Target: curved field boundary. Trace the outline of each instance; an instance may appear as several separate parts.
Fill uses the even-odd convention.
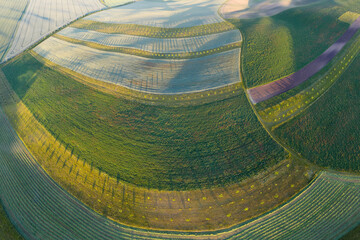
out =
[[[219,48],[223,46],[241,42],[241,36],[239,30],[233,30],[216,34],[206,35],[188,38],[172,38],[168,39],[164,38],[154,38],[120,34],[111,34],[76,28],[67,27],[55,35],[84,42],[88,42],[110,47],[136,49],[154,53],[165,53],[169,54],[186,53],[200,52]]]
[[[231,237],[235,239],[264,239],[268,238],[285,239],[334,239],[343,235],[360,222],[360,208],[359,199],[360,177],[324,172],[307,188],[300,194],[288,203],[272,212],[247,223],[227,230],[211,232],[166,232],[135,229],[118,224],[90,210],[55,183],[36,162],[11,127],[2,110],[0,110],[0,140],[1,144],[0,155],[0,171],[2,178],[0,185],[0,190],[4,206],[11,220],[23,236],[27,239],[66,239],[70,237],[78,239],[175,239],[223,239]]]
[[[349,28],[339,40],[337,41],[321,55],[313,61],[300,70],[286,77],[272,82],[267,84],[252,88],[247,90],[251,101],[254,104],[264,101],[287,91],[294,88],[304,82],[324,68],[342,49],[347,43],[355,34],[360,28],[360,16]]]
[[[111,7],[119,6],[122,5],[134,2],[137,0],[100,0],[100,2],[106,6]]]
[[[0,10],[0,23],[1,21],[0,29],[0,63],[6,54],[14,35],[15,35],[18,24],[27,8],[28,4],[28,0],[14,0],[10,1],[6,0],[0,0],[1,9]]]
[[[201,36],[210,34],[219,33],[236,29],[231,23],[227,22],[222,22],[203,25],[190,27],[180,28],[168,28],[147,26],[135,24],[124,24],[106,23],[97,21],[89,20],[85,18],[75,22],[69,26],[71,27],[95,31],[104,33],[115,34],[123,34],[139,36],[147,37],[160,38],[180,38]]]
[[[121,47],[110,46],[97,43],[93,42],[79,40],[74,38],[71,38],[57,34],[52,36],[61,40],[80,45],[92,48],[103,51],[122,53],[132,55],[149,58],[160,59],[189,59],[202,57],[210,55],[227,51],[241,47],[241,42],[237,42],[217,47],[219,48],[211,49],[203,50],[203,51],[175,53],[166,53],[156,52],[147,51],[135,48]]]
[[[19,23],[17,31],[13,39],[12,44],[4,59],[7,60],[15,56],[23,51],[52,32],[77,18],[104,8],[104,6],[97,0],[90,0],[86,1],[82,0],[67,1],[63,0],[58,1],[38,0],[29,0],[29,4],[20,22]]]
[[[148,93],[159,94],[177,94],[192,93],[224,87],[236,83],[240,82],[239,65],[239,61],[240,49],[236,48],[228,51],[194,59],[178,59],[174,60],[170,59],[152,59],[120,53],[108,52],[98,50],[84,46],[74,44],[51,37],[36,47],[33,51],[52,62],[61,66],[72,70],[88,77],[91,77],[104,82],[112,83],[135,90]]]

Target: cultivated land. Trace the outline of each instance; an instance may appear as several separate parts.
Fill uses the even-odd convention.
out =
[[[112,7],[126,4],[134,2],[134,0],[101,0],[99,1],[105,5],[105,6]]]
[[[306,81],[324,68],[344,47],[352,38],[356,34],[360,28],[360,16],[355,21],[343,35],[332,45],[322,54],[313,61],[300,70],[286,77],[248,90],[248,94],[251,101],[254,104],[267,100],[271,98],[294,88],[302,83]]]
[[[224,4],[219,10],[224,18],[239,19],[248,19],[266,17],[275,15],[289,9],[294,8],[300,7],[305,5],[309,5],[323,1],[321,0],[276,0],[227,0]]]
[[[321,166],[340,170],[359,171],[360,167],[358,159],[359,150],[358,146],[360,145],[359,138],[357,137],[360,132],[358,121],[359,111],[358,104],[360,95],[358,90],[360,86],[358,77],[360,73],[360,61],[358,56],[347,70],[324,95],[303,112],[296,117],[275,129],[274,133],[291,146],[296,151],[309,160]]]
[[[0,12],[1,31],[0,38],[0,62],[1,62],[9,47],[12,39],[15,33],[20,19],[27,6],[28,0],[16,0],[12,1],[2,0],[0,2],[1,7]]]
[[[8,51],[5,60],[12,58],[57,29],[86,14],[104,8],[104,6],[97,0],[86,0],[88,1],[79,0],[67,1],[63,0],[59,1],[37,0],[29,0],[27,8],[18,24],[17,30],[12,40],[11,46]]]
[[[169,28],[183,28],[216,23],[225,21],[218,15],[217,11],[224,0],[194,0],[172,1],[168,0],[160,1],[143,0],[145,1],[140,1],[121,7],[115,8],[86,17],[85,20],[97,21],[100,22],[118,24],[133,24],[156,27]]]
[[[282,78],[299,70],[320,55],[343,35],[350,25],[337,19],[348,9],[330,2],[306,7],[291,9],[272,17],[247,20],[230,20],[234,25],[239,28],[244,38],[242,48],[242,71],[246,86],[250,88]]]
[[[159,229],[196,230],[208,230],[228,227],[258,215],[282,203],[305,186],[312,177],[313,170],[307,166],[292,160],[285,160],[243,181],[223,187],[204,188],[190,191],[163,191],[146,189],[122,182],[119,178],[115,179],[95,168],[74,154],[73,149],[61,143],[48,132],[36,119],[11,89],[4,76],[1,74],[1,103],[17,132],[41,165],[54,180],[87,205],[98,212],[123,223],[135,226]]]
[[[220,48],[223,46],[236,43],[241,42],[241,37],[238,29],[220,33],[194,37],[180,38],[154,38],[122,34],[109,34],[83,29],[68,27],[56,34],[69,38],[78,40],[86,43],[90,42],[109,47],[113,48],[118,47],[136,49],[153,53],[185,53],[200,52]]]
[[[187,187],[194,188],[202,186],[219,185],[234,182],[285,158],[286,154],[267,134],[262,128],[251,109],[243,91],[240,91],[238,96],[209,104],[179,108],[158,106],[150,106],[128,101],[95,91],[57,72],[47,68],[28,54],[3,68],[5,74],[19,96],[39,120],[61,141],[74,148],[74,153],[96,167],[123,181],[152,188],[182,189]]]
[[[74,71],[81,74],[101,81],[108,82],[132,89],[145,92],[163,94],[175,94],[201,91],[213,89],[240,82],[239,65],[239,60],[240,50],[236,49],[203,57],[186,60],[179,59],[174,60],[158,59],[151,59],[142,57],[119,53],[101,51],[96,49],[63,41],[56,38],[50,38],[34,49],[37,54],[56,64]]]
[[[17,240],[23,240],[23,238],[17,231],[8,218],[1,204],[0,206],[0,235],[2,239]]]

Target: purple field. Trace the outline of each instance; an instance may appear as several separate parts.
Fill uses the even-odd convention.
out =
[[[360,28],[360,16],[349,28],[344,34],[341,38],[326,50],[326,51],[313,61],[304,67],[300,70],[288,76],[270,83],[249,89],[248,92],[251,101],[254,104],[264,101],[278,95],[294,88],[307,80],[326,66],[342,49],[346,44],[355,34]]]

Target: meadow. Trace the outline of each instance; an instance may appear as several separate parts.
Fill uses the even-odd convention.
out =
[[[338,19],[347,9],[330,2],[325,4],[314,5],[307,7],[300,7],[295,9],[291,9],[274,16],[257,19],[252,19],[230,20],[242,33],[244,43],[242,47],[242,70],[244,77],[246,87],[250,88],[270,82],[284,77],[297,71],[320,55],[341,36],[348,29],[349,24],[342,22]]]
[[[19,240],[23,240],[23,238],[17,231],[8,218],[1,204],[0,205],[0,236],[4,239]]]
[[[226,184],[237,181],[285,158],[287,154],[267,134],[258,121],[242,91],[237,97],[199,106],[178,107],[152,106],[131,102],[96,91],[54,71],[45,67],[28,54],[6,66],[2,69],[15,91],[42,124],[61,141],[73,148],[75,153],[97,168],[115,177],[119,176],[122,181],[151,188],[168,189],[179,189]]]

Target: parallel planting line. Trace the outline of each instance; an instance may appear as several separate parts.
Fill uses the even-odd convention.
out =
[[[158,59],[186,59],[197,58],[206,56],[227,51],[241,47],[241,41],[225,45],[214,49],[210,49],[202,51],[191,52],[171,53],[156,53],[135,48],[117,47],[109,46],[93,42],[84,41],[56,34],[52,36],[61,40],[76,44],[85,46],[99,50],[111,52],[115,52],[127,54],[144,57]]]
[[[322,54],[316,59],[297,72],[294,73],[284,78],[274,81],[270,83],[249,89],[248,90],[249,96],[252,103],[255,104],[264,101],[287,91],[294,88],[304,82],[324,68],[342,49],[347,43],[355,34],[360,28],[360,16],[349,28],[340,39],[336,42]]]
[[[148,26],[141,25],[135,24],[123,24],[107,23],[89,20],[85,19],[82,19],[70,25],[71,27],[76,28],[91,30],[104,33],[117,34],[125,34],[139,36],[159,38],[179,38],[200,36],[217,33],[223,32],[235,29],[235,28],[231,23],[227,22],[221,22],[202,25],[190,27],[180,28],[168,28]]]

